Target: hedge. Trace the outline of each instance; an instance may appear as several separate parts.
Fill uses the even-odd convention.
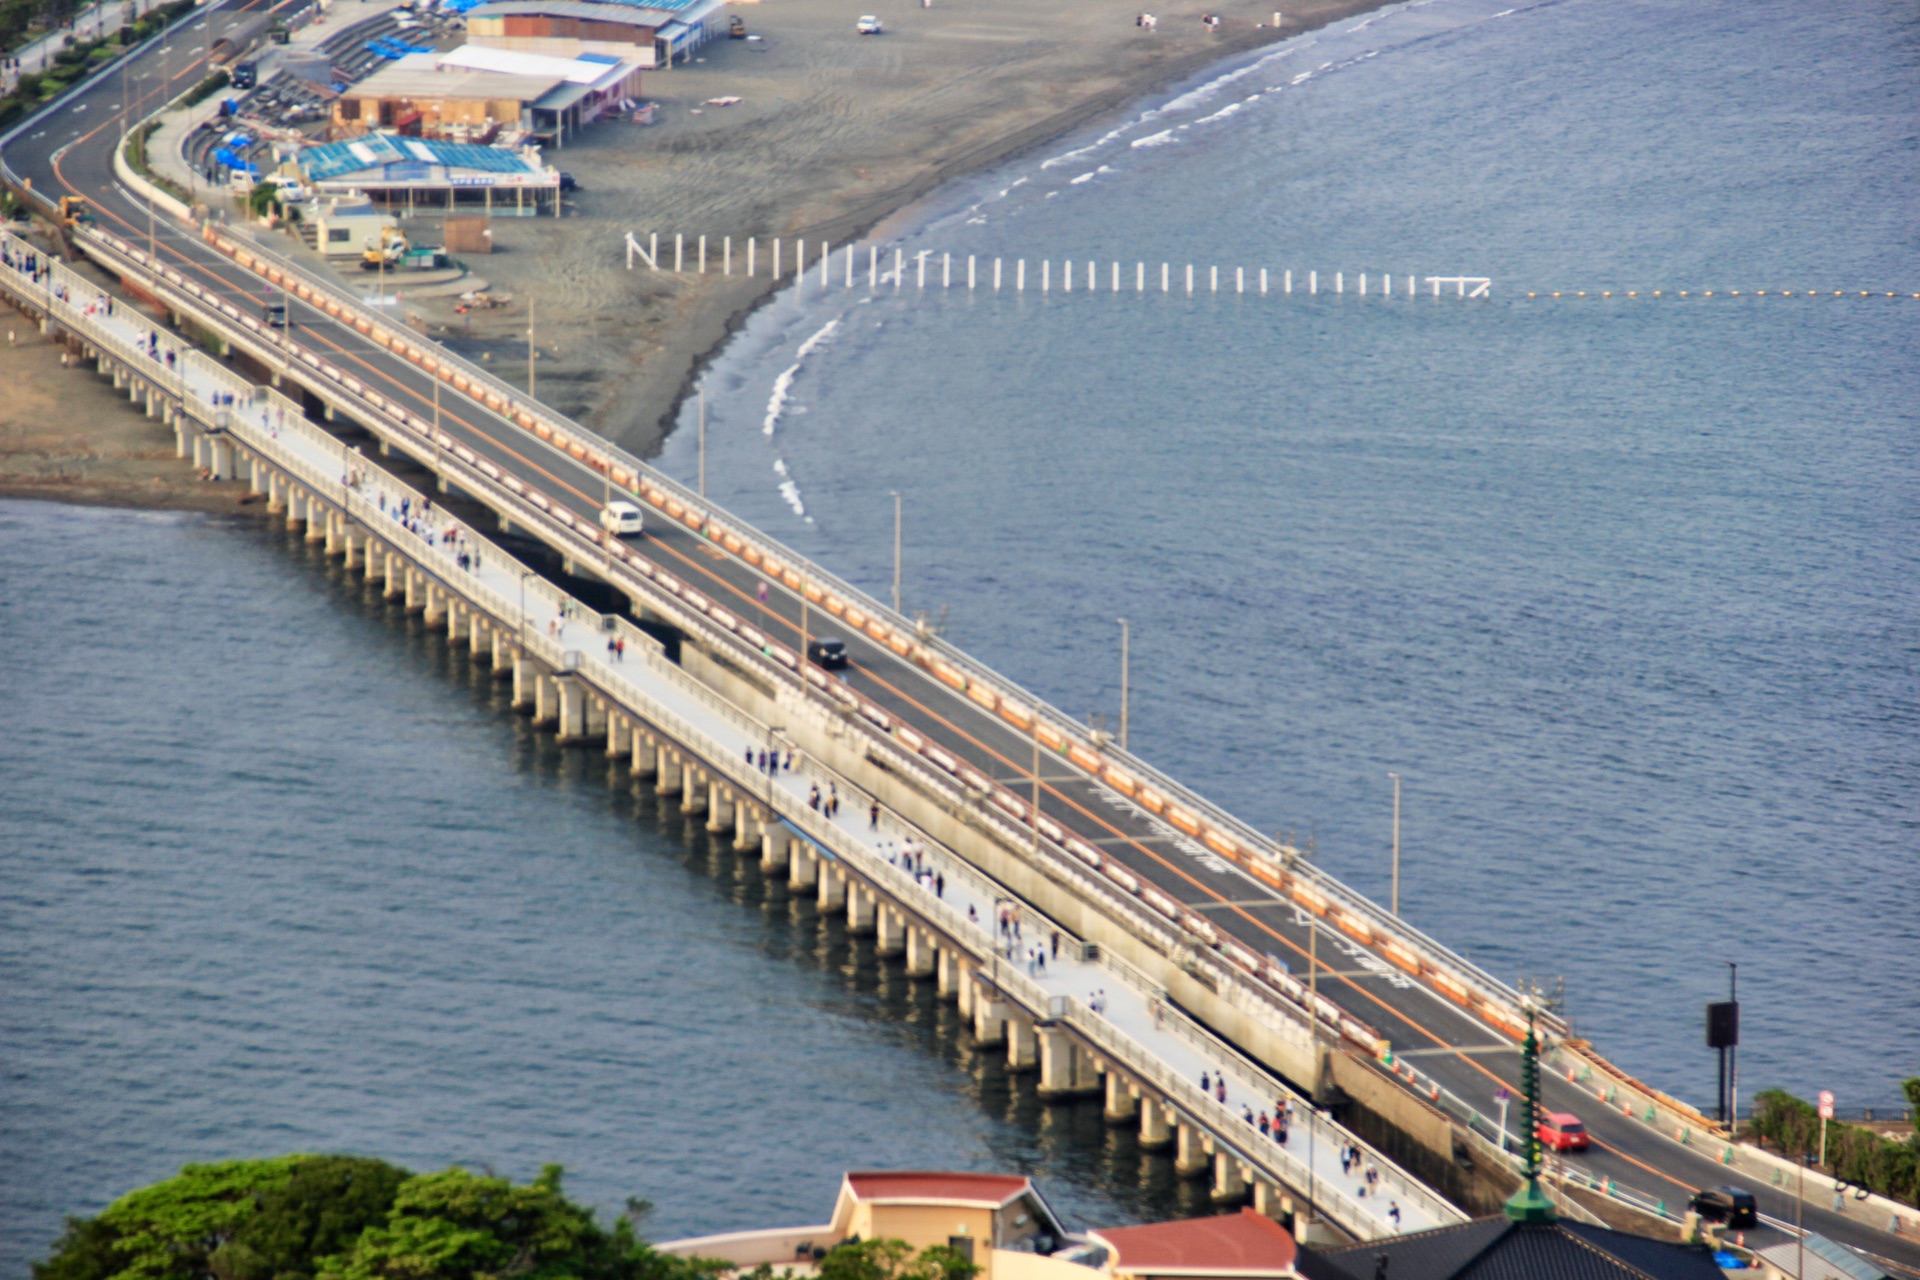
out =
[[[1838,1121],[1827,1121],[1826,1171],[1837,1179],[1909,1205],[1920,1207],[1920,1132],[1903,1140],[1890,1140],[1867,1128]],[[1782,1090],[1766,1090],[1755,1096],[1751,1131],[1759,1137],[1763,1147],[1769,1146],[1790,1158],[1819,1155],[1821,1120],[1814,1106]]]

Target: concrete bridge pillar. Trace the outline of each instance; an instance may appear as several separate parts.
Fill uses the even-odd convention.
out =
[[[936,972],[936,997],[945,1000],[956,1000],[962,988],[961,978],[962,970],[958,953],[953,947],[941,947],[937,949]]]
[[[404,576],[404,560],[389,546],[381,546],[378,557],[378,570],[382,586],[382,595],[385,600],[397,599],[403,592]]]
[[[447,609],[447,642],[450,647],[457,648],[466,646],[469,639],[468,615],[470,611],[458,597],[449,592],[446,597]]]
[[[176,445],[176,457],[183,460],[193,455],[193,439],[198,433],[190,419],[183,413],[175,416],[173,423]],[[271,504],[269,510],[276,510]]]
[[[632,754],[629,774],[634,777],[645,777],[656,773],[658,768],[658,746],[651,736],[636,725],[631,735]]]
[[[687,762],[683,767],[681,778],[681,813],[695,816],[705,810],[707,799],[705,784],[707,776],[706,771]]]
[[[710,778],[707,785],[707,806],[708,820],[705,827],[708,832],[716,835],[728,832],[735,828],[737,805],[730,789],[726,783]]]
[[[1214,1172],[1211,1198],[1214,1203],[1222,1205],[1236,1204],[1247,1198],[1248,1189],[1243,1167],[1238,1157],[1226,1151],[1216,1151],[1214,1158]]]
[[[913,924],[907,924],[905,928],[906,954],[906,973],[909,978],[921,978],[933,976],[937,966],[939,950],[930,931]]]
[[[1176,1144],[1175,1171],[1178,1176],[1191,1178],[1199,1176],[1209,1171],[1212,1163],[1206,1134],[1198,1125],[1182,1117],[1176,1124]]]
[[[468,649],[474,654],[491,656],[493,649],[493,631],[484,616],[476,609],[468,609],[466,613],[468,626]]]
[[[211,467],[214,479],[229,480],[236,477],[236,449],[231,439],[221,437],[214,440],[212,444]]]
[[[248,478],[251,491],[258,494],[267,492],[267,469],[266,465],[259,456],[250,454],[248,458]]]
[[[734,833],[733,848],[736,853],[744,853],[754,849],[758,840],[758,829],[764,818],[757,806],[737,797],[733,806],[734,816]]]
[[[491,665],[495,678],[505,678],[510,674],[513,661],[513,655],[503,633],[500,629],[489,627],[491,648]]]
[[[533,724],[538,728],[557,724],[560,717],[559,692],[559,681],[544,672],[536,672],[534,679],[534,703]]]
[[[424,576],[410,564],[405,564],[403,568],[404,582],[404,610],[409,613],[421,612],[425,609],[428,584]]]
[[[1006,1041],[1006,1027],[1005,1010],[995,991],[976,975],[969,981],[973,991],[970,997],[973,1017],[973,1039],[980,1047],[990,1047],[1002,1044]]]
[[[1073,1094],[1073,1062],[1075,1046],[1066,1031],[1052,1028],[1039,1028],[1036,1033],[1039,1053],[1040,1078],[1037,1091],[1041,1097],[1067,1097]]]
[[[595,695],[587,695],[584,704],[584,733],[586,737],[593,738],[604,736],[607,730],[609,711],[606,701]]]
[[[1294,1211],[1292,1198],[1274,1184],[1256,1178],[1253,1182],[1253,1207],[1257,1213],[1277,1221],[1283,1221],[1292,1217]]]
[[[444,624],[448,610],[448,598],[444,588],[422,573],[421,605],[424,623],[429,627],[437,627]]]
[[[1159,1099],[1142,1097],[1139,1104],[1140,1117],[1139,1146],[1144,1150],[1163,1150],[1174,1143],[1174,1135],[1167,1108]]]
[[[1008,1071],[1017,1073],[1032,1071],[1038,1066],[1038,1050],[1036,1030],[1033,1023],[1019,1012],[1009,1009],[1005,1018],[1005,1027]]]
[[[791,837],[784,827],[771,823],[767,825],[763,836],[759,870],[765,876],[771,877],[785,871],[793,854],[793,847],[798,841]]]
[[[288,496],[287,517],[287,528],[290,532],[300,530],[310,519],[312,514],[310,497],[303,488],[290,484]],[[208,453],[211,458],[211,438],[209,437]]]
[[[822,914],[844,909],[847,899],[847,877],[839,867],[823,861],[818,868],[816,890],[816,907]]]
[[[344,532],[344,542],[343,565],[348,570],[365,569],[367,536],[360,530],[347,523]]]
[[[515,653],[511,665],[513,688],[511,708],[517,711],[531,708],[535,702],[538,680],[538,674],[531,659],[520,653]]]
[[[866,935],[876,932],[876,904],[873,891],[861,883],[849,880],[846,891],[847,931],[850,935]]]
[[[815,888],[819,860],[811,847],[804,842],[796,840],[789,843],[789,854],[787,887],[790,893],[803,894]]]
[[[683,769],[681,760],[674,751],[663,744],[657,747],[655,755],[655,795],[664,796],[676,793],[681,789]]]
[[[906,931],[904,917],[897,909],[886,903],[880,903],[876,911],[876,937],[875,952],[878,957],[887,958],[903,954],[906,949],[905,935]]]
[[[156,397],[152,388],[148,386],[145,390],[144,399],[144,415],[150,419],[156,417]]]
[[[1117,1127],[1135,1123],[1141,1110],[1138,1087],[1119,1072],[1110,1067],[1105,1076],[1105,1097],[1104,1118],[1108,1124]]]
[[[611,759],[618,758],[629,754],[632,729],[630,721],[621,713],[611,713],[608,718],[606,733],[606,756]]]
[[[190,440],[193,453],[193,464],[198,469],[211,469],[210,448],[208,437],[202,433],[196,432],[191,435]]]
[[[586,741],[591,737],[587,723],[588,692],[578,680],[570,677],[556,677],[551,682],[555,689],[556,696],[554,709],[558,742],[562,744],[571,744]]]
[[[326,536],[325,525],[325,516],[330,509],[324,501],[312,494],[307,494],[305,501],[305,527],[303,540],[307,543],[314,544],[323,542]],[[221,475],[216,469],[216,478],[227,478]]]

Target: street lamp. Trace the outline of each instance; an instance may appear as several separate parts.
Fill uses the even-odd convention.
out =
[[[704,381],[697,385],[698,415],[698,495],[704,500],[706,496],[706,430],[707,426]]]
[[[1397,919],[1400,913],[1400,824],[1401,802],[1401,779],[1398,773],[1388,773],[1393,783],[1392,860],[1391,912]]]
[[[1121,629],[1121,697],[1119,731],[1120,746],[1123,751],[1128,749],[1130,682],[1130,624],[1128,619],[1120,617],[1117,621]]]
[[[892,591],[892,607],[897,616],[901,611],[901,569],[902,547],[902,499],[899,491],[893,491],[895,521],[894,526]]]

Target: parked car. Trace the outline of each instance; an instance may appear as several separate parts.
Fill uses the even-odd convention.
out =
[[[1563,1152],[1588,1149],[1591,1140],[1580,1119],[1571,1113],[1547,1111],[1538,1116],[1537,1137],[1543,1145],[1557,1152]]]
[[[878,35],[883,33],[883,27],[879,17],[872,15],[863,15],[858,18],[856,25],[856,32],[861,35]]]
[[[617,536],[627,536],[640,535],[643,531],[643,518],[641,510],[635,504],[620,500],[615,500],[608,503],[600,512],[599,520],[603,529]]]
[[[1703,1219],[1723,1224],[1734,1229],[1754,1228],[1758,1225],[1757,1205],[1754,1196],[1744,1189],[1727,1186],[1718,1186],[1697,1191],[1690,1199],[1689,1207]]]
[[[286,329],[288,321],[286,304],[282,301],[268,301],[263,304],[262,313],[262,319],[270,327],[280,329]]]
[[[807,654],[809,661],[825,669],[838,669],[845,668],[849,661],[846,646],[842,640],[834,637],[822,637],[810,641],[807,647]]]

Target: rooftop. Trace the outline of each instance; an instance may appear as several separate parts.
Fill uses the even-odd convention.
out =
[[[906,1201],[932,1201],[999,1208],[1033,1188],[1030,1179],[1016,1175],[916,1171],[912,1172],[855,1172],[846,1175],[846,1188],[857,1199],[869,1202]]]
[[[1398,1280],[1725,1280],[1708,1247],[1683,1245],[1565,1220],[1518,1223],[1502,1216],[1339,1248],[1302,1251],[1299,1271],[1310,1280],[1372,1280],[1382,1274]]]
[[[350,174],[395,163],[411,163],[444,166],[451,169],[513,174],[539,174],[542,167],[516,153],[500,148],[470,144],[415,139],[386,134],[370,134],[360,139],[304,147],[299,161],[311,181],[324,182]]]
[[[1236,1214],[1095,1230],[1088,1234],[1113,1251],[1115,1271],[1154,1275],[1271,1276],[1288,1274],[1298,1253],[1294,1238],[1276,1222],[1247,1208]]]

